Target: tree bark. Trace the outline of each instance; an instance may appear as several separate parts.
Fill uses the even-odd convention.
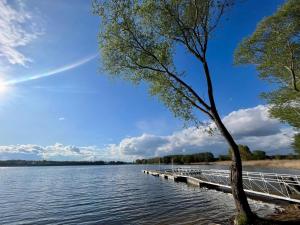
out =
[[[203,66],[206,77],[208,90],[208,95],[210,103],[211,109],[210,107],[210,112],[213,120],[216,124],[219,130],[226,140],[228,144],[232,149],[232,159],[230,179],[231,183],[232,193],[237,211],[237,219],[239,216],[243,216],[244,221],[248,221],[245,223],[250,223],[255,216],[252,212],[248,202],[247,197],[243,188],[242,171],[242,163],[238,146],[235,142],[232,136],[223,123],[220,117],[215,104],[213,92],[213,88],[208,65],[205,58],[204,59]]]
[[[292,84],[295,91],[300,92],[300,91],[297,86],[296,74],[295,74],[294,70],[290,70],[292,77]]]
[[[219,116],[217,112],[214,112],[213,115],[214,115],[215,123],[231,148],[232,150],[232,157],[231,172],[230,177],[233,199],[234,197],[235,204],[238,214],[242,214],[248,218],[247,220],[251,220],[254,216],[252,212],[248,202],[247,197],[243,188],[242,171],[242,163],[240,155],[238,146],[229,132],[224,125]]]
[[[300,91],[297,86],[296,74],[295,73],[294,62],[295,60],[294,51],[293,47],[292,47],[290,42],[288,40],[288,43],[287,43],[290,50],[290,54],[291,60],[290,65],[289,67],[285,67],[290,71],[292,78],[292,85],[294,90],[298,92],[300,92]]]

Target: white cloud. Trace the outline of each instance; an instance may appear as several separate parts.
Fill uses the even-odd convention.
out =
[[[278,120],[270,118],[268,112],[268,106],[259,105],[253,108],[243,109],[236,111],[231,112],[229,115],[225,116],[223,120],[226,125],[233,135],[237,137],[248,136],[266,136],[276,134],[280,131],[280,123]]]
[[[123,139],[118,146],[119,150],[122,155],[138,155],[153,156],[160,147],[165,145],[169,143],[166,137],[160,136],[151,135],[147,134],[143,134],[142,136],[136,137],[132,137]]]
[[[66,119],[63,117],[59,117],[58,120],[60,121],[64,121]]]
[[[27,158],[24,156],[36,156],[36,158],[52,160],[126,160],[130,161],[139,158],[167,155],[185,153],[193,153],[206,151],[210,151],[217,155],[227,153],[228,146],[222,136],[217,133],[211,135],[205,131],[205,127],[196,128],[190,127],[166,136],[162,136],[149,134],[144,134],[134,137],[126,137],[118,143],[108,145],[102,149],[95,146],[90,146],[82,147],[58,144],[49,146],[27,145],[22,145],[0,146],[0,159],[9,158]],[[247,145],[253,150],[260,149],[265,151],[269,154],[278,154],[276,153],[286,154],[292,152],[290,147],[295,131],[290,127],[284,126],[276,120],[269,117],[267,106],[258,105],[257,107],[237,110],[229,114],[223,118],[224,123],[234,136],[237,143]]]
[[[89,146],[81,147],[69,145],[65,145],[58,143],[48,146],[30,145],[32,144],[22,145],[18,145],[0,146],[0,159],[25,159],[27,155],[36,156],[32,158],[36,159],[59,160],[103,160],[101,159],[110,160],[109,156],[105,156],[105,151],[102,151],[98,148],[94,146]]]
[[[146,134],[136,137],[124,138],[118,145],[114,144],[109,146],[113,154],[125,159],[132,159],[137,158],[159,156],[171,154],[190,153],[207,151],[211,151],[217,155],[226,153],[228,148],[227,144],[223,137],[217,132],[213,135],[211,135],[205,131],[205,127],[196,128],[194,127],[190,127],[174,133],[168,136],[158,136]],[[295,131],[290,127],[285,127],[277,120],[269,117],[267,106],[260,105],[253,108],[243,109],[234,111],[223,118],[223,120],[226,126],[233,135],[238,144],[247,144],[252,150],[259,149],[263,150],[270,154],[282,153],[283,154],[292,152],[290,145],[291,145]]]
[[[21,52],[19,48],[27,45],[43,33],[41,31],[38,27],[37,29],[37,24],[34,22],[33,15],[29,12],[26,9],[24,2],[18,1],[14,1],[0,0],[0,56],[0,60],[4,59],[11,64],[16,64],[25,66],[27,63],[33,61],[27,57]]]

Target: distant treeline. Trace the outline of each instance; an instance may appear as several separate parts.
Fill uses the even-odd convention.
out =
[[[267,155],[265,151],[259,150],[250,151],[250,148],[246,145],[238,145],[240,152],[240,153],[242,160],[246,161],[249,160],[255,160],[274,159],[298,159],[299,157],[299,155],[295,155],[291,154],[287,155]],[[231,160],[231,151],[232,151],[229,147],[228,152],[228,154],[226,155],[220,155],[219,158],[221,160]]]
[[[214,153],[208,152],[204,152],[202,153],[191,154],[185,155],[171,155],[162,157],[158,157],[147,159],[138,159],[135,161],[137,165],[138,164],[155,164],[159,163],[166,164],[171,164],[173,160],[174,165],[175,164],[188,164],[193,163],[208,162],[212,162],[216,160],[216,159],[213,154]]]
[[[112,161],[108,162],[102,161],[49,161],[43,160],[39,161],[33,160],[4,160],[0,161],[0,167],[5,167],[24,166],[65,166],[84,165],[113,165],[128,164],[127,162],[117,161]]]
[[[222,161],[231,160],[231,149],[229,149],[227,155],[219,155],[219,157],[215,157],[212,152],[205,152],[193,154],[177,155],[170,155],[162,157],[158,157],[146,159],[138,159],[134,162],[137,164],[159,164],[157,163],[166,164],[171,164],[173,160],[174,165],[175,164],[185,164],[200,163],[207,162]],[[241,157],[243,161],[252,160],[276,159],[298,159],[299,157],[300,156],[289,154],[291,155],[273,155],[271,156],[267,155],[265,151],[259,150],[250,151],[249,147],[245,145],[239,145],[239,146]]]

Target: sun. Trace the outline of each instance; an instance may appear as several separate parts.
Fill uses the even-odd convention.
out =
[[[4,80],[0,79],[0,95],[3,95],[9,91],[9,85],[6,84]]]

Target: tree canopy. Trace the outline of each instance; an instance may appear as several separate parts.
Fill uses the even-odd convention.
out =
[[[300,133],[298,133],[297,135],[296,133],[294,140],[295,138],[293,145],[294,148],[296,153],[298,153],[299,156],[300,154]]]
[[[245,145],[240,145],[240,144],[238,145],[240,153],[242,160],[251,160],[252,158],[252,154],[249,147]],[[231,159],[232,155],[232,150],[230,147],[228,150],[228,155]]]
[[[205,61],[208,39],[211,34],[215,29],[225,9],[231,5],[231,0],[215,1],[211,0],[195,1],[186,0],[158,1],[147,0],[143,1],[121,1],[114,0],[110,1],[94,1],[94,7],[95,13],[101,16],[102,24],[100,28],[99,43],[102,55],[103,68],[113,76],[122,77],[135,83],[146,82],[149,86],[149,94],[158,96],[163,103],[173,112],[176,117],[182,118],[186,121],[191,121],[196,122],[197,118],[194,113],[193,109],[196,108],[211,117],[210,108],[209,104],[188,84],[183,80],[186,75],[184,71],[178,71],[174,62],[174,56],[177,45],[182,45],[194,56],[201,62]]]
[[[267,79],[270,81],[279,83],[280,86],[289,87],[299,93],[300,69],[300,0],[290,0],[285,4],[273,15],[265,18],[259,23],[255,31],[251,36],[244,39],[235,52],[235,62],[238,64],[254,64],[259,72],[260,78]]]
[[[262,160],[266,159],[267,155],[266,157],[266,152],[261,150],[256,150],[252,152],[252,159],[255,160]]]
[[[270,106],[270,114],[281,121],[289,124],[297,129],[300,129],[300,52],[300,0],[290,0],[280,8],[275,14],[264,19],[259,23],[255,31],[251,36],[244,39],[235,52],[235,63],[240,64],[254,64],[259,73],[259,77],[275,84],[275,89],[267,93],[262,93],[262,97],[266,100]]]

